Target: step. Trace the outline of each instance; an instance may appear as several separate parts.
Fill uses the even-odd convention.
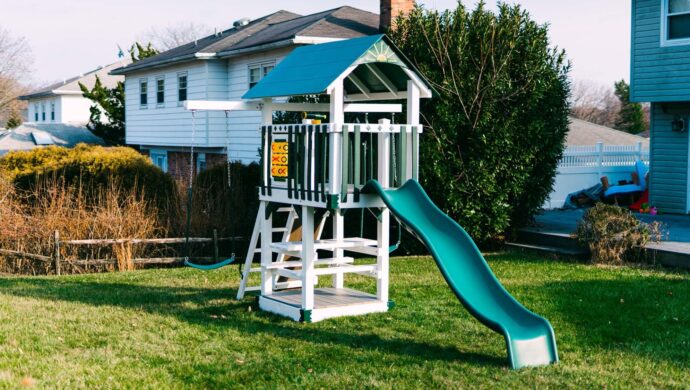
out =
[[[538,246],[554,247],[574,250],[578,251],[583,249],[578,243],[576,239],[570,234],[535,230],[531,229],[522,229],[518,231],[517,243]]]
[[[335,258],[331,258],[321,259],[314,261],[314,266],[331,265],[342,265],[351,264],[354,262],[354,258],[350,257],[344,257],[339,259]],[[302,267],[302,261],[284,261],[273,263],[265,268],[268,269],[293,268]]]
[[[589,252],[583,248],[575,249],[565,248],[553,246],[536,245],[517,243],[508,242],[504,244],[506,247],[511,248],[535,252],[575,258],[584,260],[589,258]]]
[[[367,265],[348,265],[336,267],[318,268],[313,270],[315,276],[331,275],[349,273],[366,274],[372,276],[377,276],[377,264],[369,264]],[[278,275],[292,279],[302,279],[303,270],[297,270],[277,269],[276,271]]]
[[[363,248],[376,248],[379,243],[375,240],[356,237],[357,238],[346,238],[341,241],[333,240],[335,239],[321,240],[314,241],[314,250],[325,250],[348,249],[353,250]],[[271,244],[271,249],[276,252],[281,253],[301,253],[303,244],[300,242],[280,242]]]

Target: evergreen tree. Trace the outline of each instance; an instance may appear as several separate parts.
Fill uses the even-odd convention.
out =
[[[13,112],[8,120],[5,126],[9,129],[13,129],[19,127],[22,123],[23,122],[21,116],[19,115],[15,112]]]
[[[420,179],[426,190],[439,207],[464,226],[477,241],[485,243],[501,238],[508,228],[524,226],[539,209],[551,191],[568,129],[569,64],[563,52],[552,47],[548,38],[548,26],[538,24],[519,6],[501,3],[494,14],[481,0],[474,10],[469,10],[459,1],[455,9],[442,12],[416,7],[407,18],[399,19],[391,35],[392,39],[435,88],[434,99],[423,100],[421,108],[425,130],[420,143]]]
[[[634,103],[630,101],[630,86],[623,80],[622,80],[614,84],[615,93],[620,101],[621,105],[620,111],[616,120],[614,127],[619,130],[634,134],[636,134],[648,130],[648,125],[643,107],[640,103]]]
[[[124,82],[118,82],[116,86],[112,88],[108,88],[102,84],[101,80],[97,77],[94,87],[90,89],[83,84],[79,83],[83,96],[95,103],[90,109],[90,118],[87,128],[100,137],[109,145],[123,145],[125,142],[125,105]],[[129,52],[133,62],[157,55],[158,51],[151,44],[143,45],[137,42],[131,46]]]

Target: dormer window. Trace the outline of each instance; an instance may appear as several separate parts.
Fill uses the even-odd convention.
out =
[[[662,15],[662,44],[669,45],[690,44],[690,0],[663,0],[664,4]]]

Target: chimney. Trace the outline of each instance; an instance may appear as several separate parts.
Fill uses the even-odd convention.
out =
[[[385,33],[390,30],[394,26],[396,18],[402,14],[406,15],[412,11],[415,5],[415,0],[381,0],[380,5],[380,24],[379,28],[382,33]]]

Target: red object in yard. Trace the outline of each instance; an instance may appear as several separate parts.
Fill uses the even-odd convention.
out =
[[[630,208],[628,209],[639,212],[643,204],[648,203],[649,203],[649,190],[645,190],[641,197],[634,203],[628,207]]]

